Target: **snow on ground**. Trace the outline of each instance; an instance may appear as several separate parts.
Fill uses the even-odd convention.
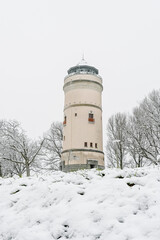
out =
[[[144,240],[148,239],[153,240],[160,240],[160,168],[155,168],[130,169],[124,170],[108,170],[102,171],[94,170],[89,170],[70,173],[55,172],[49,175],[44,175],[18,179],[18,178],[0,179],[0,240],[51,240],[58,239],[62,240],[66,239],[79,240]]]

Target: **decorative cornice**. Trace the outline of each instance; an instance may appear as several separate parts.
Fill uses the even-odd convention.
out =
[[[85,82],[88,83],[93,83],[101,87],[101,90],[103,90],[103,88],[102,84],[96,81],[90,80],[83,79],[79,80],[73,80],[68,82],[64,84],[63,89],[64,91],[65,88],[74,84]]]
[[[78,107],[82,106],[93,107],[100,109],[102,112],[102,108],[96,105],[92,104],[74,104],[64,107],[64,111],[65,110],[72,107]]]
[[[64,153],[71,152],[75,152],[79,151],[84,152],[95,152],[100,153],[104,155],[105,154],[101,151],[93,149],[70,149],[62,151],[62,155]]]

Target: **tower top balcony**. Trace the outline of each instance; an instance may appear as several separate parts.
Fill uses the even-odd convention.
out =
[[[68,75],[77,74],[93,74],[98,75],[99,72],[98,69],[94,68],[96,67],[91,66],[90,67],[84,59],[82,59],[82,61],[78,64],[75,66],[71,67],[68,71]]]

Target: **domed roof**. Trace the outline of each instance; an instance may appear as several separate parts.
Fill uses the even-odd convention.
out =
[[[84,57],[83,57],[80,63],[79,62],[76,66],[72,67],[68,70],[68,74],[82,74],[80,73],[84,74],[82,73],[86,74],[84,73],[91,74],[97,74],[98,76],[98,69],[94,68],[96,67],[89,66],[87,62],[85,61]]]

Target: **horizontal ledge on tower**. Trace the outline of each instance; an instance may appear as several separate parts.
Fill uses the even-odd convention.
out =
[[[92,104],[86,104],[88,103],[84,104],[86,103],[82,104],[84,103],[80,104],[72,104],[68,106],[64,107],[64,111],[65,110],[71,107],[78,107],[82,106],[93,107],[100,109],[102,112],[102,108],[96,105]]]
[[[62,155],[63,153],[72,152],[78,152],[76,151],[85,152],[95,152],[100,153],[104,155],[103,151],[96,150],[92,149],[70,149],[62,151]]]
[[[68,81],[68,82],[64,84],[63,89],[64,91],[65,87],[70,86],[74,84],[85,82],[89,83],[93,83],[98,85],[102,88],[100,89],[103,90],[103,85],[97,81],[91,80],[79,79],[81,80],[74,80]]]

